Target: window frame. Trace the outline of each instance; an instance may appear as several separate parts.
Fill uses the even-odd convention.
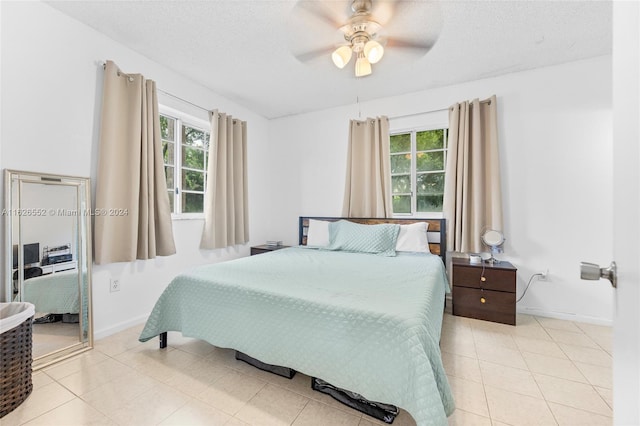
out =
[[[392,212],[392,217],[405,218],[443,218],[445,213],[441,211],[421,212],[417,212],[417,178],[418,174],[440,173],[440,171],[417,172],[417,133],[427,131],[440,130],[444,130],[444,148],[422,151],[419,152],[435,152],[442,151],[443,155],[445,179],[446,179],[446,165],[448,157],[448,147],[449,122],[436,122],[428,125],[414,126],[390,130],[389,134],[390,138],[389,143],[389,149],[391,146],[391,136],[405,134],[410,134],[411,146],[411,153],[410,181],[410,193],[399,193],[397,194],[391,193],[391,198],[395,195],[410,195],[411,199],[411,213],[398,213]],[[391,173],[391,177],[398,175],[406,175],[406,173]],[[405,153],[407,152],[390,153],[390,156]]]
[[[182,127],[187,126],[202,131],[206,134],[210,135],[210,125],[207,121],[173,108],[162,105],[159,105],[159,115],[163,115],[175,120],[176,124],[174,131],[174,186],[173,190],[174,196],[174,209],[171,213],[172,220],[181,220],[204,219],[204,199],[203,202],[203,212],[189,213],[182,212],[182,174],[183,170],[182,163],[182,156],[183,136]],[[206,191],[208,169],[208,164],[209,140],[205,140],[205,163],[203,188],[203,195]],[[163,167],[166,167],[165,163],[163,157]],[[188,167],[186,170],[195,170]]]

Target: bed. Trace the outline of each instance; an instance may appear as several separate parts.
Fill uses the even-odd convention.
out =
[[[269,364],[285,366],[357,393],[368,399],[397,405],[410,413],[418,425],[443,424],[455,408],[442,363],[439,345],[445,293],[449,291],[442,257],[447,251],[436,241],[428,245],[435,254],[399,252],[394,256],[313,248],[307,247],[309,223],[315,221],[335,222],[335,227],[344,225],[340,218],[304,218],[300,220],[300,246],[192,269],[177,276],[159,298],[139,338],[143,342],[157,336],[166,337],[166,331],[180,331],[184,336],[202,339],[216,346],[234,349]],[[410,224],[427,220],[348,219],[361,224]],[[429,228],[444,243],[444,220],[429,220]]]

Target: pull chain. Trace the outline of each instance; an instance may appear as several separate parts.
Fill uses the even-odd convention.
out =
[[[361,111],[361,105],[359,99],[360,82],[360,78],[356,78],[355,87],[356,85],[356,100],[358,111],[358,117],[360,120],[362,116]]]

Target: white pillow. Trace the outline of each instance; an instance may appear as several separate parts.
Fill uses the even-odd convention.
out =
[[[325,247],[329,245],[329,223],[331,222],[321,220],[309,219],[309,224],[307,234],[307,247]]]
[[[407,252],[421,252],[430,253],[427,236],[428,222],[419,222],[408,225],[400,225],[400,231],[397,240],[396,247],[396,251]]]

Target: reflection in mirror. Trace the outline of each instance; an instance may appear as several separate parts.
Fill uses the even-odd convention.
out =
[[[22,172],[7,170],[5,174],[6,243],[7,255],[5,261],[6,281],[5,300],[32,303],[35,307],[33,330],[33,345],[34,369],[90,348],[92,344],[91,301],[91,286],[90,221],[89,208],[90,204],[89,179]]]

